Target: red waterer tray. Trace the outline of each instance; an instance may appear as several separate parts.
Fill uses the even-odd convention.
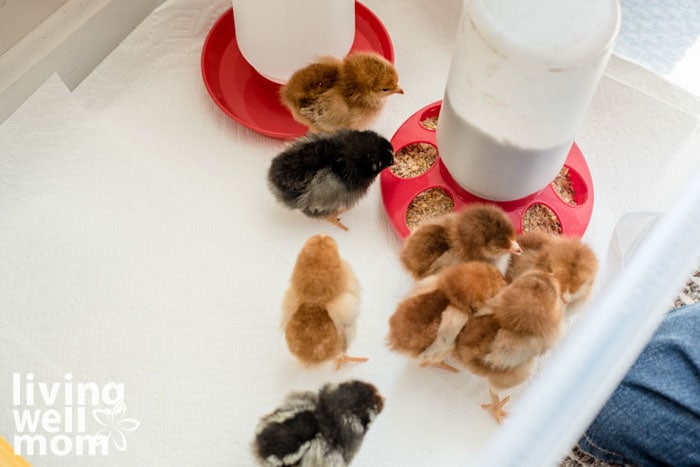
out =
[[[406,220],[406,213],[411,202],[418,194],[433,188],[440,188],[452,198],[455,212],[467,205],[476,202],[495,204],[504,209],[515,226],[518,233],[522,232],[523,215],[532,205],[541,204],[552,210],[561,224],[562,235],[579,237],[583,235],[590,221],[594,200],[592,178],[587,164],[578,146],[574,143],[571,148],[564,165],[567,169],[575,193],[574,198],[575,205],[568,204],[556,193],[551,183],[540,191],[518,200],[501,202],[482,199],[468,192],[456,183],[444,165],[439,155],[435,163],[424,173],[412,178],[400,178],[387,169],[381,173],[380,180],[384,206],[393,225],[401,237],[407,237],[410,233]],[[395,153],[409,145],[417,143],[429,143],[437,148],[436,131],[425,128],[420,122],[426,119],[438,115],[441,107],[441,100],[422,108],[408,118],[395,133],[391,140]]]
[[[202,76],[207,90],[215,104],[227,115],[239,123],[257,132],[274,138],[289,139],[304,135],[309,131],[307,127],[295,121],[287,108],[283,106],[279,98],[280,85],[268,80],[255,71],[244,58],[237,45],[232,8],[228,8],[214,24],[207,37],[202,50],[201,61]],[[370,50],[380,54],[393,63],[394,59],[394,49],[389,33],[376,15],[360,2],[355,2],[355,38],[350,51]]]

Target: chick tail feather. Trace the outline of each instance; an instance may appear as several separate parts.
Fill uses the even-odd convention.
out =
[[[318,432],[319,428],[316,417],[315,410],[277,410],[276,412],[266,417],[256,436],[253,447],[254,454],[260,460],[262,465],[271,466],[287,466],[296,465],[305,456]]]
[[[428,274],[431,267],[441,256],[449,250],[449,243],[446,227],[436,224],[427,224],[416,230],[408,237],[400,255],[400,258],[405,267],[416,277],[420,278]]]
[[[342,352],[342,342],[333,323],[324,307],[302,304],[290,321],[285,331],[285,336],[290,352],[298,358],[303,364],[310,365],[320,364],[333,358]]]

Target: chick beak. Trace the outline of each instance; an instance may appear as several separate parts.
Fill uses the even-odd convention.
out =
[[[392,93],[400,94],[404,94],[404,90],[401,88],[397,86],[393,91]]]
[[[511,248],[508,250],[512,253],[519,256],[520,255],[524,252],[523,251],[519,244],[514,240],[511,243]]]
[[[319,233],[319,237],[322,239],[325,239],[328,235],[324,232],[320,234]]]

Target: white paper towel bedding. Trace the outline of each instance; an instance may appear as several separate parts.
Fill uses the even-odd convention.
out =
[[[0,128],[0,337],[0,433],[11,442],[17,430],[12,411],[12,373],[33,374],[36,382],[61,383],[70,372],[74,382],[123,383],[126,409],[120,420],[138,420],[139,426],[118,425],[127,443],[123,452],[112,444],[108,456],[29,456],[34,465],[68,466],[97,465],[251,465],[250,444],[258,418],[276,407],[288,391],[319,388],[325,382],[359,378],[376,384],[388,401],[384,412],[377,418],[355,460],[356,465],[408,466],[470,464],[496,425],[480,407],[486,396],[486,383],[465,372],[458,375],[422,368],[388,351],[384,344],[388,317],[412,284],[396,258],[400,243],[383,212],[378,185],[373,186],[367,198],[342,218],[350,228],[349,234],[277,207],[263,180],[271,159],[285,144],[260,136],[230,121],[210,100],[201,81],[199,59],[206,32],[230,3],[223,1],[168,1],[141,24],[71,96],[56,80],[51,80]],[[597,93],[578,140],[591,168],[597,193],[594,214],[586,238],[602,257],[615,221],[627,211],[662,209],[694,158],[681,150],[696,123],[695,106],[684,111],[653,97],[658,87],[639,93],[611,69]],[[281,299],[297,254],[306,237],[326,230],[338,240],[341,255],[356,269],[363,291],[357,338],[349,351],[371,361],[335,372],[331,365],[304,371],[288,353],[279,326]],[[389,137],[410,113],[442,96],[460,2],[369,1],[365,3],[380,17],[392,35],[405,96],[392,97],[374,129]],[[103,428],[88,412],[86,433]]]

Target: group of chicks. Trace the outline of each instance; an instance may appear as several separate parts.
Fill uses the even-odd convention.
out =
[[[338,385],[325,385],[319,392],[291,393],[277,411],[264,417],[259,423],[254,444],[254,453],[261,464],[268,466],[346,466],[359,448],[369,425],[382,410],[384,400],[373,385],[360,381],[351,381]],[[290,352],[304,365],[309,366],[335,361],[337,370],[346,362],[365,362],[368,358],[348,356],[346,352],[355,334],[360,301],[360,286],[357,278],[347,262],[340,257],[336,241],[325,233],[308,238],[299,254],[291,275],[290,284],[283,297],[281,326]]]
[[[391,142],[373,131],[365,130],[379,113],[388,95],[404,93],[398,84],[398,75],[392,64],[379,55],[371,52],[357,52],[349,55],[343,60],[327,57],[297,71],[280,90],[280,98],[295,120],[309,127],[309,134],[295,141],[273,159],[267,175],[268,185],[278,202],[309,217],[326,220],[344,230],[348,230],[337,216],[353,206],[364,196],[379,173],[395,162]],[[253,445],[253,453],[261,464],[269,466],[343,466],[348,465],[359,448],[370,424],[383,408],[384,400],[373,385],[360,381],[349,381],[341,384],[327,384],[317,392],[297,392],[289,394],[280,408],[260,419]],[[346,350],[355,333],[360,291],[359,282],[347,263],[340,258],[335,240],[324,234],[309,238],[299,255],[282,306],[282,326],[289,349],[301,362],[311,365],[335,359],[337,369],[347,362],[360,362],[368,359],[348,356]]]
[[[491,402],[483,405],[500,423],[508,397],[500,399],[499,393],[528,379],[536,358],[557,343],[567,311],[590,295],[598,265],[593,251],[580,240],[534,232],[518,235],[506,214],[494,205],[476,204],[421,224],[406,240],[400,254],[401,263],[417,281],[390,317],[387,344],[393,350],[416,359],[421,366],[434,366],[455,372],[460,370],[446,362],[452,357],[474,374],[488,379]],[[311,133],[293,143],[272,160],[267,182],[276,199],[288,208],[299,210],[309,217],[323,219],[347,231],[338,216],[361,200],[378,174],[394,162],[392,143],[373,131],[362,131],[380,111],[386,96],[402,92],[395,69],[389,62],[374,53],[355,53],[341,61],[330,57],[296,72],[279,95],[296,120],[308,126]],[[327,385],[316,392],[291,393],[280,408],[260,419],[252,451],[261,464],[272,466],[345,466],[353,459],[371,422],[383,410],[384,400],[374,386],[359,380]],[[360,285],[349,264],[340,257],[336,241],[325,233],[308,238],[299,254],[282,305],[282,328],[290,352],[305,366],[334,361],[337,369],[347,362],[364,362],[368,358],[348,356],[347,350],[355,334],[360,301]]]
[[[491,401],[483,406],[500,422],[506,413],[503,407],[509,398],[500,399],[499,392],[524,382],[529,376],[536,358],[554,346],[560,335],[567,310],[584,301],[591,292],[597,270],[597,260],[592,250],[578,239],[533,232],[518,235],[506,214],[494,205],[474,204],[461,211],[445,215],[420,225],[406,240],[400,254],[401,262],[417,281],[389,319],[388,347],[416,359],[423,366],[434,366],[457,372],[446,360],[452,356],[471,372],[488,380]],[[340,257],[336,241],[325,233],[308,238],[299,254],[283,301],[282,327],[289,350],[302,364],[310,366],[334,361],[338,369],[346,362],[360,362],[368,359],[348,356],[347,351],[356,331],[360,292],[358,280],[348,264]],[[291,394],[281,408],[261,420],[257,432],[255,453],[267,465],[346,465],[359,447],[370,423],[383,407],[383,399],[372,384],[354,381],[338,385],[325,385],[318,396],[314,393]],[[323,396],[344,409],[321,408]]]
[[[393,350],[417,359],[421,366],[436,366],[452,371],[459,371],[444,361],[453,356],[471,372],[488,379],[491,402],[483,405],[500,423],[505,413],[503,407],[509,398],[500,399],[499,392],[520,384],[528,378],[536,358],[554,346],[561,333],[565,314],[590,295],[597,270],[597,260],[592,250],[578,239],[531,232],[517,236],[509,218],[500,208],[490,205],[475,204],[459,212],[449,214],[420,226],[406,241],[401,252],[401,261],[417,282],[389,320],[389,345]]]
[[[328,57],[295,72],[280,91],[280,99],[297,121],[309,127],[309,134],[299,139],[274,158],[268,172],[268,185],[275,198],[287,208],[300,211],[309,217],[326,220],[346,231],[347,227],[339,220],[339,215],[353,206],[364,196],[379,173],[395,162],[391,142],[373,131],[365,130],[379,113],[387,97],[404,91],[398,86],[398,75],[392,64],[381,56],[372,52],[357,52],[349,55],[344,60]]]

